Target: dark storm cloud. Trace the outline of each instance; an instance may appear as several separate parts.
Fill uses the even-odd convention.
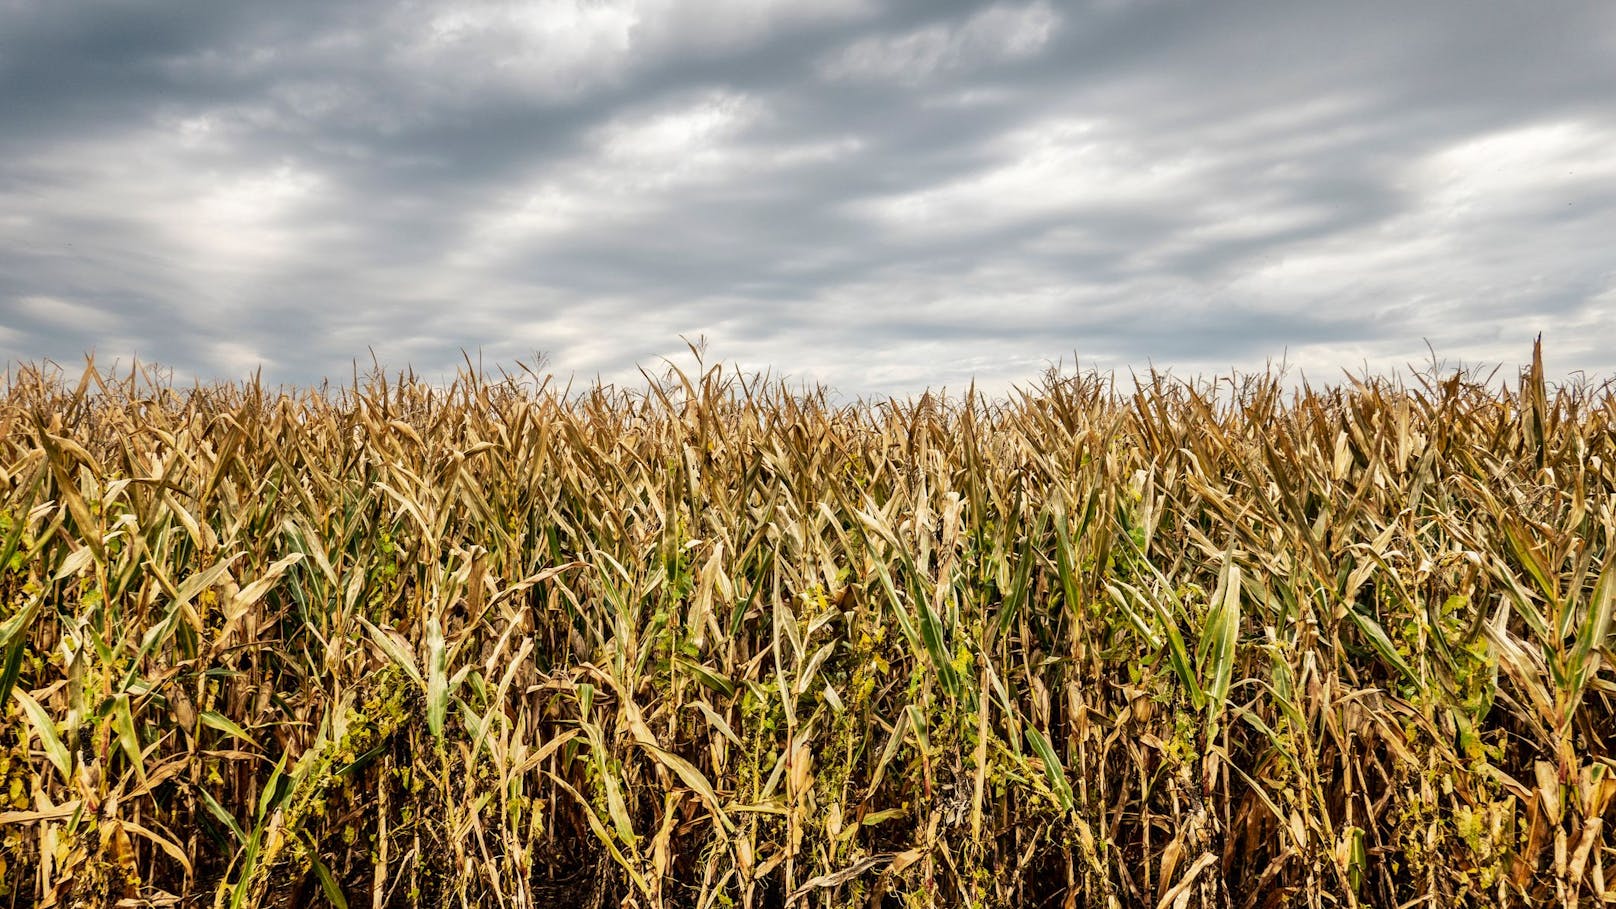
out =
[[[1310,373],[1424,360],[1427,340],[1442,354],[1468,360],[1518,360],[1535,332],[1547,332],[1552,366],[1609,372],[1616,364],[1599,338],[1616,336],[1616,273],[1604,250],[1616,213],[1615,8],[1603,3],[1265,4],[690,0],[522,3],[0,3],[0,355],[15,359],[142,356],[203,376],[238,376],[261,361],[271,377],[299,382],[347,373],[352,359],[451,369],[464,348],[503,362],[545,350],[560,371],[621,378],[705,333],[712,355],[864,392],[1028,380],[1050,362],[1219,369],[1285,357]]]

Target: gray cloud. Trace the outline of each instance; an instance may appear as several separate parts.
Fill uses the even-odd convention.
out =
[[[558,371],[620,379],[704,333],[714,356],[864,393],[1030,380],[1049,362],[1219,370],[1284,357],[1315,375],[1424,360],[1427,341],[1451,358],[1516,361],[1543,330],[1552,368],[1616,372],[1616,270],[1605,251],[1616,211],[1615,7],[1594,1],[1547,7],[1498,2],[1368,3],[1013,2],[678,0],[547,2],[61,4],[0,0],[0,356],[16,360],[143,357],[203,376],[238,376],[262,361],[271,378],[302,382],[346,374],[353,358],[450,370],[467,348],[496,363],[546,350]]]

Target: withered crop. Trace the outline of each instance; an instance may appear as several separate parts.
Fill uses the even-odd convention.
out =
[[[339,389],[271,390],[256,382],[181,388],[144,371],[15,371],[0,400],[0,906],[808,907],[861,906],[1237,907],[1570,906],[1616,902],[1612,843],[1616,442],[1609,386],[1548,384],[1538,356],[1515,383],[1465,373],[1298,388],[1271,374],[1210,382],[1053,375],[1017,394],[852,404],[712,367],[648,377],[643,388],[563,391],[527,372],[435,384],[377,374]]]

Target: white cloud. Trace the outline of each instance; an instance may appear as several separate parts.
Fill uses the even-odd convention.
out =
[[[176,181],[194,201],[178,210],[174,222],[167,225],[178,247],[192,251],[212,271],[250,280],[303,253],[309,239],[307,226],[298,218],[300,207],[317,198],[323,183],[318,176],[288,161],[267,169],[238,172],[209,172],[189,181]]]
[[[1523,216],[1536,215],[1557,207],[1574,207],[1590,195],[1609,188],[1616,177],[1616,129],[1590,123],[1566,121],[1516,127],[1468,139],[1432,155],[1418,167],[1412,178],[1426,195],[1428,207],[1453,219],[1508,224]]]
[[[899,35],[861,38],[819,63],[822,77],[834,81],[889,81],[909,85],[918,84],[938,74],[1015,61],[1035,56],[1045,48],[1060,22],[1060,15],[1046,2],[1037,2],[1023,6],[995,5],[958,24],[934,24]]]
[[[454,4],[433,15],[413,31],[398,59],[421,80],[423,91],[508,89],[552,99],[570,99],[625,80],[634,69],[677,55],[708,54],[732,50],[759,42],[782,30],[822,22],[847,21],[871,12],[867,0],[823,0],[807,4],[786,0],[598,0],[586,3],[569,0],[483,0]]]
[[[736,142],[740,133],[762,113],[756,101],[735,93],[714,92],[674,105],[614,118],[593,132],[584,156],[543,167],[525,183],[474,214],[461,246],[449,258],[456,267],[479,268],[496,264],[522,248],[580,232],[620,230],[666,205],[666,195],[688,185],[721,180],[730,169],[746,163]]]
[[[1295,300],[1310,299],[1317,305],[1351,311],[1366,322],[1386,322],[1402,339],[1431,338],[1441,354],[1443,338],[1472,357],[1517,359],[1525,339],[1546,330],[1562,356],[1579,350],[1590,359],[1609,357],[1589,347],[1571,326],[1609,320],[1611,284],[1616,284],[1616,271],[1601,262],[1600,251],[1607,247],[1612,200],[1606,192],[1616,168],[1599,150],[1612,147],[1616,131],[1586,123],[1552,123],[1514,128],[1458,141],[1413,161],[1387,178],[1403,188],[1405,205],[1385,219],[1342,230],[1237,271],[1226,286],[1227,294],[1276,310],[1295,306]]]
[[[292,160],[261,162],[234,157],[226,130],[213,118],[197,117],[123,136],[113,156],[93,143],[67,143],[11,164],[12,172],[27,178],[0,189],[0,207],[29,211],[27,221],[0,222],[0,245],[61,291],[24,297],[23,310],[67,335],[94,340],[71,345],[103,347],[111,342],[116,310],[158,304],[163,313],[128,313],[128,329],[185,337],[185,331],[228,331],[261,297],[262,288],[327,250],[341,227],[321,223],[311,215],[331,189],[324,176]]]
[[[675,107],[613,119],[597,131],[592,141],[602,159],[623,170],[622,177],[633,180],[636,175],[654,185],[694,177],[731,163],[738,155],[733,143],[738,134],[763,114],[762,106],[755,100],[734,92],[713,92]]]
[[[246,376],[260,367],[269,370],[274,368],[275,362],[250,345],[234,341],[217,341],[208,346],[206,361],[219,375],[230,376]]]
[[[81,330],[107,327],[110,320],[108,313],[94,306],[68,300],[55,296],[34,295],[22,297],[16,301],[17,310],[22,314],[54,327]]]
[[[985,152],[996,163],[980,171],[943,184],[859,202],[854,209],[900,237],[913,240],[975,232],[1055,214],[1078,217],[1086,210],[1132,206],[1147,208],[1179,203],[1200,193],[1196,181],[1210,163],[1196,152],[1167,153],[1141,146],[1107,121],[1059,118],[1022,128],[989,145]]]
[[[454,4],[429,17],[403,50],[402,61],[430,83],[433,74],[441,74],[447,82],[472,91],[481,86],[514,88],[548,97],[566,97],[587,90],[620,75],[632,46],[631,31],[638,19],[633,8],[624,3],[524,2],[475,2]]]
[[[710,53],[757,42],[780,32],[825,23],[843,23],[862,19],[876,12],[877,6],[873,0],[818,0],[809,4],[798,0],[642,0],[637,6],[636,40],[644,50],[661,53],[683,50]]]
[[[525,249],[559,240],[593,236],[633,235],[637,226],[677,208],[689,192],[743,184],[800,167],[821,165],[858,152],[863,143],[852,137],[815,138],[805,142],[766,141],[753,135],[758,127],[775,121],[774,115],[759,99],[735,92],[713,91],[612,118],[589,134],[583,154],[542,167],[528,179],[475,214],[450,262],[464,268],[490,267]]]

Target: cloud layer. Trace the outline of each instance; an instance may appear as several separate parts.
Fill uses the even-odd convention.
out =
[[[1315,376],[1426,360],[1428,343],[1450,360],[1518,362],[1539,330],[1557,370],[1616,371],[1616,266],[1607,253],[1616,217],[1616,6],[1595,0],[1544,7],[1488,0],[1419,3],[943,2],[936,0],[700,0],[225,4],[204,0],[151,5],[0,0],[0,359],[144,358],[205,377],[237,377],[261,363],[270,378],[303,382],[349,374],[354,358],[431,371],[453,368],[464,348],[502,364],[543,351],[558,372],[622,379],[704,334],[713,357],[866,394],[979,381],[992,389],[1032,378],[1051,363],[1214,371],[1283,357]]]

